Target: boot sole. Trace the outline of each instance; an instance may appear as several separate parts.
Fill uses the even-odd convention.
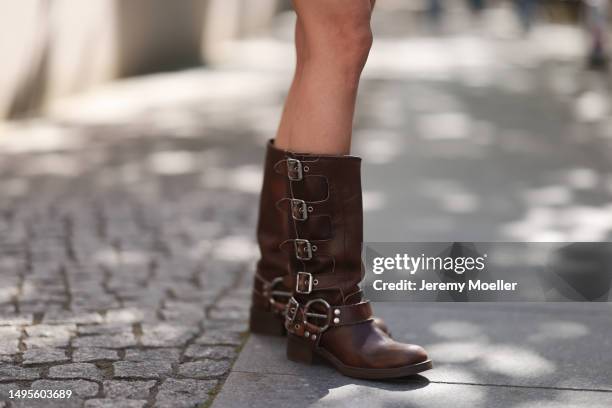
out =
[[[287,358],[292,361],[301,363],[310,364],[316,363],[321,359],[331,364],[342,374],[353,378],[377,380],[399,378],[414,375],[433,368],[432,360],[428,360],[420,363],[399,367],[381,369],[359,368],[346,365],[330,353],[321,348],[313,350],[310,344],[299,338],[289,335],[287,345]]]
[[[251,333],[272,336],[281,337],[286,335],[286,331],[283,318],[279,315],[275,313],[257,308],[251,307],[250,312],[249,326]]]

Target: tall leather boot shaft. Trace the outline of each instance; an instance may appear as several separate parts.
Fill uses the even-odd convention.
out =
[[[363,236],[363,223],[360,169],[361,160],[357,157],[343,156],[300,155],[287,153],[285,165],[290,206],[288,217],[290,226],[287,240],[280,246],[289,252],[291,274],[286,278],[289,288],[295,282],[295,292],[287,306],[285,324],[289,337],[287,352],[291,360],[310,362],[314,354],[325,358],[344,374],[361,378],[394,378],[413,374],[432,368],[426,352],[419,346],[394,341],[375,323],[369,301],[363,301],[359,285],[365,272],[361,258]]]
[[[316,213],[325,209],[320,204],[325,201],[328,194],[326,181],[316,177],[306,179],[307,188],[304,192],[313,197],[320,195],[322,199],[314,198],[312,206],[297,205],[290,197],[289,186],[287,179],[287,167],[286,152],[276,148],[272,140],[267,145],[257,229],[257,235],[261,256],[258,262],[253,287],[250,327],[252,332],[271,335],[284,335],[284,316],[287,302],[295,292],[296,284],[295,275],[291,274],[291,257],[287,249],[287,239],[294,229],[292,214],[300,218],[310,215],[314,223],[308,224],[313,236],[318,236],[328,240],[332,228],[330,216],[318,217]],[[361,208],[360,190],[353,188],[353,191],[344,191],[348,195],[354,197],[353,205]],[[355,225],[354,231],[348,231],[347,235],[359,238],[354,244],[360,245],[360,235],[355,234],[361,230],[360,226]],[[376,318],[376,325],[384,331],[389,331],[382,320]],[[352,158],[354,168],[358,171],[358,158]],[[330,265],[320,264],[318,269],[325,269]],[[353,298],[360,297],[358,292]],[[299,190],[300,185],[294,187]]]
[[[341,305],[347,302],[357,303],[361,300],[359,284],[363,276],[361,253],[363,237],[362,202],[360,171],[361,159],[353,156],[317,156],[293,154],[287,161],[288,171],[294,176],[287,181],[291,203],[289,240],[282,245],[295,255],[290,257],[292,276],[296,277],[298,288],[295,298],[301,301],[307,299],[308,291],[312,283],[312,289],[321,298],[334,305]]]
[[[285,305],[292,291],[284,285],[282,280],[288,273],[289,255],[279,247],[289,232],[287,220],[286,209],[282,209],[282,201],[287,195],[286,171],[282,166],[285,156],[285,152],[275,147],[271,139],[267,144],[262,189],[260,197],[259,214],[257,229],[257,237],[261,256],[257,263],[252,300],[253,306],[262,310],[271,310],[282,315]]]

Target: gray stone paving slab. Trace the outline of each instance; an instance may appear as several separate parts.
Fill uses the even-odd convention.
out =
[[[0,327],[0,338],[4,341],[10,340],[14,340],[18,339],[21,335],[21,330],[17,327],[12,326],[14,327]]]
[[[206,378],[217,377],[226,374],[229,370],[232,363],[228,360],[201,360],[203,361],[189,362],[179,365],[178,370],[178,374],[181,376],[191,378]]]
[[[195,343],[201,345],[232,345],[236,346],[242,343],[242,337],[240,333],[226,332],[211,331],[207,332],[201,336],[195,339]]]
[[[570,388],[612,392],[612,356],[607,347],[601,347],[602,339],[607,339],[609,328],[601,323],[608,315],[607,307],[596,306],[589,310],[568,310],[560,320],[557,311],[550,311],[550,306],[493,304],[485,308],[476,304],[426,304],[376,303],[375,312],[388,323],[396,339],[418,343],[428,348],[436,368],[422,375],[432,381],[441,382],[535,387]],[[284,340],[254,335],[249,338],[232,371],[292,375],[308,378],[332,378],[338,375],[330,366],[307,366],[290,362],[284,357]]]
[[[205,346],[197,344],[193,344],[188,347],[185,352],[185,357],[196,358],[223,359],[230,359],[236,357],[236,352],[233,347],[225,346]]]
[[[15,400],[11,401],[12,407],[19,408],[80,408],[84,405],[84,400],[75,396],[70,398],[58,399],[23,399]]]
[[[340,376],[326,377],[232,372],[226,381],[222,390],[213,403],[212,408],[241,408],[246,406],[253,408],[283,407],[288,406],[297,408],[314,407],[347,408],[360,407],[411,408],[445,408],[502,407],[525,408],[537,407],[548,408],[577,408],[581,407],[600,408],[609,408],[611,393],[569,391],[532,388],[525,388],[429,383],[425,380],[410,380],[387,382],[370,382],[350,379]]]
[[[0,401],[6,401],[10,399],[10,391],[14,391],[23,389],[27,389],[27,387],[24,387],[22,384],[9,382],[3,382],[5,383],[0,383]]]
[[[3,340],[1,344],[0,345],[0,354],[14,354],[18,353],[19,349],[19,340],[17,339],[6,339],[8,340]]]
[[[31,349],[36,348],[65,348],[69,346],[70,342],[70,337],[28,337],[23,340],[23,342],[26,347]]]
[[[64,349],[42,348],[34,348],[26,350],[23,354],[23,365],[25,366],[46,363],[62,363],[70,360],[70,358],[66,355],[66,351]]]
[[[194,337],[198,330],[191,325],[181,325],[174,323],[159,323],[157,324],[143,324],[142,328],[143,332],[141,342],[144,346],[157,347],[165,347],[182,346],[189,340]]]
[[[38,324],[38,325],[26,327],[25,331],[29,337],[48,337],[52,338],[59,337],[69,337],[76,332],[77,329],[75,324],[60,325],[56,325]]]
[[[84,324],[101,323],[103,320],[99,313],[85,312],[76,314],[63,311],[57,311],[45,314],[42,322],[49,324],[64,324],[68,323],[79,324]]]
[[[3,382],[14,380],[30,380],[38,378],[40,374],[40,370],[36,368],[24,368],[19,366],[11,365],[0,365],[0,378]]]
[[[157,395],[157,406],[161,408],[183,408],[192,407],[196,405],[205,403],[210,398],[209,394],[218,383],[214,380],[173,379],[167,379],[162,384]]]
[[[139,362],[123,361],[113,363],[114,373],[114,378],[126,378],[151,379],[156,379],[170,374],[172,370],[172,367],[170,363],[163,361],[154,361]]]
[[[39,390],[72,390],[76,396],[83,397],[92,397],[96,395],[100,388],[98,384],[92,381],[82,380],[38,380],[33,382],[30,389],[34,390],[38,389]]]
[[[110,381],[104,381],[103,385],[105,394],[107,398],[141,399],[147,399],[151,388],[157,383],[154,381],[122,381],[112,380]]]
[[[7,325],[19,325],[28,324],[32,323],[33,315],[29,314],[24,314],[4,313],[0,313],[0,326]]]
[[[72,358],[74,362],[89,362],[105,360],[110,361],[118,360],[119,358],[118,354],[116,350],[112,350],[99,348],[91,348],[86,347],[82,348],[78,348],[73,350],[72,354]]]
[[[95,347],[115,349],[125,348],[127,347],[136,346],[136,339],[132,333],[123,333],[125,334],[105,335],[92,335],[76,338],[73,342],[73,347]]]
[[[50,368],[48,375],[51,378],[63,378],[61,379],[81,378],[93,380],[98,380],[102,378],[102,374],[95,364],[88,363],[73,363],[69,364],[57,365]]]
[[[87,408],[143,408],[147,404],[147,400],[140,400],[118,399],[107,398],[105,399],[91,399],[86,401],[84,407]]]
[[[88,325],[83,325],[79,326],[78,330],[79,334],[110,335],[128,335],[133,333],[133,326],[129,323],[116,323],[114,324]],[[107,321],[109,318],[109,314],[107,314],[106,319]]]
[[[159,348],[157,349],[127,349],[125,352],[125,360],[132,361],[163,361],[171,363],[178,362],[180,355],[180,350],[171,348]]]

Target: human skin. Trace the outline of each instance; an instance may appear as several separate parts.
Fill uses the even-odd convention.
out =
[[[296,68],[291,87],[286,100],[275,143],[278,148],[300,153],[327,154],[350,154],[353,120],[359,80],[372,44],[372,35],[370,21],[375,0],[292,0],[297,16],[297,20],[295,29],[296,61]]]

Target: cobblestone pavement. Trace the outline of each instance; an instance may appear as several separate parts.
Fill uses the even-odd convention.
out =
[[[205,120],[207,112],[189,111],[194,124],[172,129],[153,123],[151,116],[185,113],[181,108],[146,113],[112,125],[88,124],[45,119],[12,123],[0,139],[0,344],[0,407],[56,406],[61,407],[190,407],[203,405],[214,395],[236,356],[245,335],[252,265],[256,250],[253,237],[259,171],[249,172],[249,164],[231,165],[231,160],[240,160],[240,148],[227,161],[224,157],[237,136],[230,128],[221,133],[200,125],[215,126],[219,123]],[[10,393],[19,390],[69,390],[74,391],[70,399],[10,399]],[[251,167],[261,158],[250,145]],[[232,168],[218,176],[220,162]],[[233,186],[223,177],[236,179]]]

